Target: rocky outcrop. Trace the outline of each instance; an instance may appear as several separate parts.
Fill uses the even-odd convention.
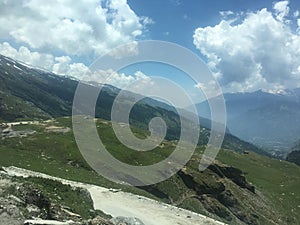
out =
[[[199,200],[206,210],[213,214],[225,219],[228,221],[232,221],[233,219],[233,218],[229,210],[216,199],[215,198],[205,194],[198,197]]]
[[[255,188],[247,182],[242,170],[216,162],[209,166],[207,170],[201,172],[197,170],[191,169],[191,167],[187,167],[179,171],[178,174],[186,186],[196,192],[197,196],[195,197],[206,210],[210,213],[224,219],[229,222],[238,219],[246,224],[257,225],[258,223],[257,216],[254,214],[249,212],[241,202],[241,199],[232,192],[230,184],[232,185],[237,184],[236,188],[247,191],[250,193],[255,194]]]
[[[105,219],[100,216],[96,216],[91,219],[84,219],[79,215],[73,212],[69,207],[54,203],[44,192],[35,186],[25,182],[15,181],[10,177],[0,172],[0,224],[7,225],[114,225],[113,223]]]
[[[140,219],[133,217],[134,218],[128,217],[115,217],[117,218],[112,218],[110,221],[115,225],[145,225]]]
[[[207,176],[213,176],[213,174],[206,174],[204,175],[197,171],[194,171],[186,168],[179,171],[178,174],[181,178],[187,187],[194,190],[198,195],[205,194],[210,194],[216,196],[218,195],[225,190],[225,187],[223,183],[214,179],[206,179]]]
[[[222,178],[226,177],[231,180],[238,185],[243,188],[245,188],[254,193],[255,193],[255,187],[247,182],[245,176],[244,176],[242,171],[238,169],[231,166],[224,165],[218,164],[215,163],[215,164],[210,165],[208,168],[212,171],[219,175]]]
[[[1,129],[1,125],[0,128],[0,138],[7,138],[24,137],[28,137],[26,136],[31,135],[35,133],[37,132],[29,129],[18,131],[13,130],[11,126],[7,127],[6,128],[3,124]]]

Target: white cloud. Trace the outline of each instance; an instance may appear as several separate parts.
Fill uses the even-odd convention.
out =
[[[60,51],[67,55],[84,55],[93,53],[98,54],[102,54],[113,47],[136,40],[136,38],[142,34],[145,25],[153,22],[150,18],[144,17],[138,17],[131,9],[125,0],[107,0],[105,7],[103,1],[99,0],[77,1],[60,0],[46,1],[42,3],[38,0],[21,0],[19,1],[0,1],[0,30],[1,38],[9,38],[18,43],[24,43],[33,49],[46,52],[49,52],[53,50]]]
[[[285,15],[288,11],[286,2],[273,5],[278,9],[274,15],[266,9],[246,14],[244,20],[238,23],[235,21],[234,25],[231,21],[223,20],[214,27],[207,27],[195,29],[194,37],[194,43],[196,47],[208,60],[208,64],[225,90],[230,91],[251,91],[259,89],[267,89],[300,86],[300,71],[297,69],[300,65],[300,35],[292,31],[289,25],[282,20],[278,20],[278,15]]]
[[[296,18],[300,15],[300,12],[298,10],[293,13],[293,17]]]
[[[6,42],[0,44],[0,54],[1,54],[14,59],[25,63],[29,65],[41,68],[60,75],[67,75],[75,77],[80,79],[83,75],[89,71],[88,67],[81,63],[73,63],[71,58],[68,56],[54,57],[53,55],[30,51],[27,47],[22,46],[18,49],[16,49]]]
[[[219,12],[222,17],[227,17],[235,14],[233,12],[229,10],[230,11],[221,11]]]
[[[96,0],[78,1],[60,0],[46,1],[42,3],[38,0],[28,0],[12,1],[0,0],[0,38],[7,41],[0,44],[0,54],[7,56],[33,66],[39,67],[58,74],[72,76],[81,80],[92,81],[107,83],[117,86],[121,88],[126,86],[130,83],[142,78],[147,81],[147,76],[140,72],[130,75],[121,74],[111,71],[99,71],[96,73],[92,73],[87,66],[82,63],[73,62],[73,56],[75,56],[94,58],[98,55],[110,52],[112,49],[123,44],[127,44],[126,47],[121,47],[111,52],[112,57],[119,58],[125,55],[138,53],[136,39],[146,30],[146,26],[154,23],[153,19],[143,16],[139,17],[135,13],[129,6],[126,0]],[[15,48],[10,43],[21,47]]]
[[[18,49],[13,48],[9,43],[5,42],[1,44],[0,45],[0,54],[4,55],[13,59],[21,61],[29,65],[30,65],[42,68],[47,70],[52,71],[52,67],[55,59],[53,55],[49,54],[42,54],[38,52],[32,52],[26,47],[22,46]]]
[[[289,5],[289,1],[279,1],[274,4],[273,8],[275,11],[276,18],[280,21],[282,21],[283,22],[285,17],[289,14],[290,9],[288,5]]]
[[[74,77],[80,79],[82,79],[85,75],[90,73],[90,72],[89,68],[82,63],[72,63],[72,59],[68,56],[64,56],[60,57],[55,57],[55,61],[53,66],[52,67],[52,72],[53,72],[60,75],[66,75]]]
[[[138,50],[138,43],[135,41],[134,41],[129,44],[128,44],[115,48],[108,53],[108,54],[116,59],[119,59],[125,56],[130,56],[137,55],[139,53]]]
[[[136,71],[133,75],[127,75],[123,73],[119,73],[113,70],[109,69],[110,70],[99,70],[92,72],[86,73],[84,77],[81,78],[86,81],[93,81],[98,83],[109,84],[117,87],[122,89],[126,89],[127,86],[135,82],[136,82],[140,81],[137,87],[136,85],[133,91],[133,89],[129,90],[138,93],[142,93],[142,91],[145,87],[146,84],[150,85],[151,81],[150,77],[146,75],[140,71]]]
[[[211,80],[211,81],[204,83],[198,83],[193,87],[195,87],[201,90],[203,92],[200,94],[204,95],[204,99],[210,99],[214,97],[218,96],[222,93],[219,92],[221,91],[219,87],[218,86],[217,82],[215,80]]]
[[[22,46],[17,50],[8,43],[6,42],[0,45],[0,54],[10,57],[14,59],[25,63],[31,66],[34,66],[45,69],[59,75],[66,75],[74,77],[80,80],[87,81],[92,81],[105,84],[109,84],[117,87],[122,89],[127,87],[130,84],[140,81],[136,87],[130,91],[143,94],[143,89],[151,85],[151,78],[140,71],[135,72],[133,75],[127,75],[123,73],[118,73],[112,70],[100,70],[92,72],[90,70],[87,66],[82,63],[73,63],[71,58],[67,56],[54,57],[53,55],[49,54],[43,54],[36,52],[32,52],[27,48]]]

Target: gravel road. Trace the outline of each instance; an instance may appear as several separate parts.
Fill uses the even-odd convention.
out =
[[[81,183],[67,180],[32,171],[15,167],[5,167],[4,169],[8,175],[12,176],[29,177],[29,176],[46,178],[59,181],[65,184],[68,184],[72,186],[84,188],[89,191],[94,202],[94,208],[102,211],[115,217],[119,216],[132,217],[136,217],[142,220],[147,225],[220,225],[225,224],[202,215],[186,210],[156,201],[148,198],[117,190],[104,188],[99,186]]]

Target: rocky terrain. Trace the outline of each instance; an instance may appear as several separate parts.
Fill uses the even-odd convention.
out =
[[[10,162],[14,162],[14,166],[42,172],[53,176],[82,182],[81,184],[62,181],[66,184],[89,190],[94,203],[86,207],[99,209],[114,217],[138,217],[147,225],[156,224],[146,215],[156,215],[155,220],[160,214],[164,225],[169,223],[169,214],[174,216],[173,222],[185,224],[189,221],[193,224],[194,214],[183,209],[189,210],[196,213],[196,221],[200,214],[231,224],[249,224],[253,225],[264,224],[277,224],[283,216],[273,208],[267,193],[261,193],[260,186],[252,184],[246,179],[246,175],[256,171],[247,169],[237,169],[242,167],[231,166],[231,162],[225,164],[217,160],[204,171],[200,172],[198,168],[203,148],[198,148],[195,154],[187,165],[172,177],[158,184],[137,188],[128,189],[123,186],[109,183],[98,176],[88,167],[76,149],[69,118],[64,118],[41,121],[27,121],[3,123],[2,138],[2,144],[0,148],[2,159],[2,166],[7,165],[12,176],[18,174],[22,176],[26,175],[37,176],[37,173],[30,172],[12,167]],[[154,163],[148,159],[157,159],[158,151],[152,153],[146,157],[133,155],[126,149],[130,157],[123,155],[125,149],[115,144],[111,151],[117,156],[122,156],[129,164],[133,158],[140,164]],[[112,144],[116,138],[110,134],[110,122],[103,120],[95,120],[103,141]],[[232,156],[240,156],[244,161],[254,157],[256,161],[266,160],[266,165],[271,162],[269,158],[264,158],[247,151],[243,153],[237,153]],[[158,152],[165,155],[175,142],[163,141],[163,151]],[[161,214],[162,209],[157,206],[157,201],[151,201],[140,196],[144,196],[169,204],[162,208],[165,212]],[[31,129],[32,133],[22,136],[10,135],[11,133],[27,131]],[[76,214],[80,214],[82,208],[71,211]],[[38,175],[48,179],[54,178],[43,174]],[[98,186],[89,186],[84,183],[92,183]],[[142,135],[143,131],[134,130]],[[121,201],[122,198],[122,204],[112,204]],[[137,195],[131,195],[127,192],[135,193]],[[68,176],[74,172],[74,177]],[[133,204],[137,207],[127,207]],[[93,219],[88,216],[83,219]],[[78,204],[73,202],[68,205]],[[59,182],[63,180],[56,178]]]
[[[184,225],[205,225],[212,225],[225,224],[198,214],[169,205],[165,204],[143,197],[120,191],[61,179],[35,172],[14,167],[4,168],[1,174],[1,195],[2,201],[0,217],[0,224],[25,225],[35,224],[64,225],[132,225],[151,225],[162,224],[167,225],[171,224]],[[21,180],[32,176],[60,182],[65,186],[72,187],[73,191],[79,192],[86,197],[87,201],[93,202],[90,212],[89,219],[85,219],[79,214],[72,212],[72,207],[55,204],[48,195],[33,185]],[[99,211],[100,209],[114,217],[112,217]],[[59,189],[55,191],[59,194]],[[148,215],[156,215],[155,217]]]
[[[91,208],[91,215],[94,214],[90,219],[83,219],[81,215],[73,212],[70,207],[55,203],[55,202],[49,195],[32,183],[22,179],[9,176],[2,171],[0,175],[0,224],[19,225],[27,225],[38,224],[43,225],[45,224],[54,225],[112,225],[118,223],[113,223],[108,220],[109,216],[103,217],[99,215]],[[80,190],[87,199],[90,199],[89,193],[83,190]]]

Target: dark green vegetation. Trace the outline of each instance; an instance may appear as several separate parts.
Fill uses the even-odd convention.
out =
[[[296,150],[292,151],[292,152],[288,154],[287,159],[287,161],[292,162],[300,166],[300,152],[299,150]]]
[[[110,188],[117,188],[162,201],[219,219],[231,224],[298,224],[299,218],[299,175],[300,170],[298,166],[252,153],[237,153],[227,150],[222,150],[216,163],[203,172],[197,170],[203,147],[197,148],[194,156],[185,168],[169,179],[159,184],[138,188],[116,184],[98,175],[86,164],[77,148],[72,132],[60,132],[59,129],[52,130],[48,127],[71,127],[71,118],[59,118],[59,119],[37,125],[17,125],[12,128],[18,130],[27,128],[38,132],[27,137],[6,138],[1,140],[0,153],[0,166],[16,166],[29,169],[72,180],[96,184]],[[167,157],[174,150],[175,141],[164,141],[161,146],[152,151],[146,152],[135,152],[122,146],[114,135],[110,122],[105,120],[97,120],[97,126],[99,135],[111,154],[123,162],[135,165],[148,165]],[[145,137],[148,132],[132,127],[133,132],[139,137]]]

